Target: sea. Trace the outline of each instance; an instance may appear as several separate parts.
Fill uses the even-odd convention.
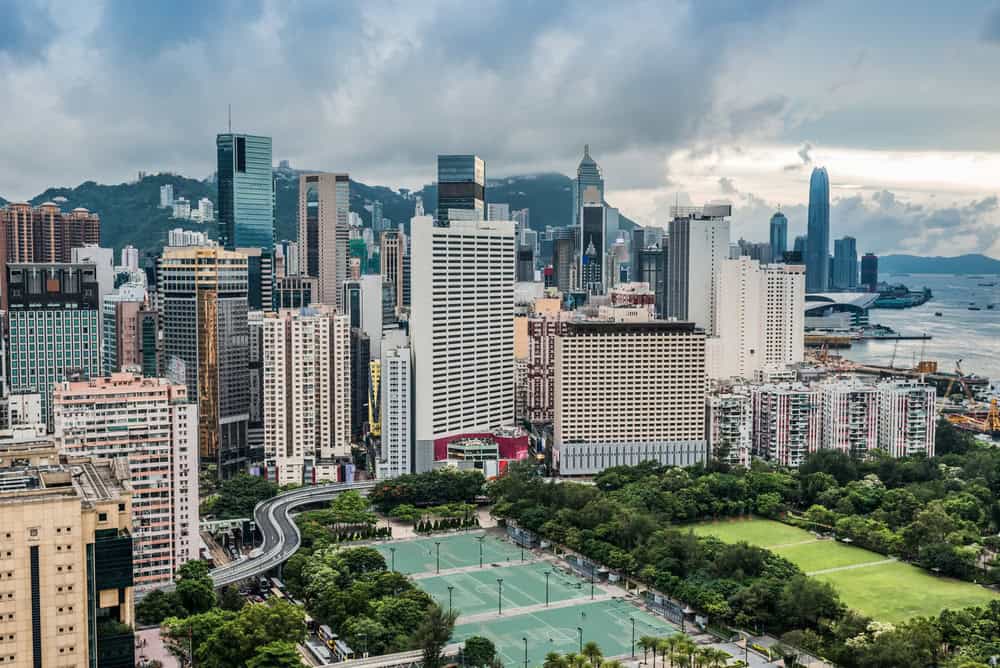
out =
[[[954,371],[958,359],[964,372],[989,378],[996,384],[1000,383],[1000,275],[890,274],[879,276],[880,280],[894,285],[903,284],[913,290],[929,287],[933,294],[932,299],[920,306],[903,310],[873,309],[869,311],[869,323],[889,326],[900,334],[928,334],[933,338],[925,341],[867,341],[854,343],[849,350],[838,351],[845,358],[864,363],[889,365],[895,352],[895,366],[914,365],[919,360],[934,360],[941,371]],[[980,307],[978,311],[968,310],[972,305]],[[986,308],[988,304],[995,304],[993,311]]]

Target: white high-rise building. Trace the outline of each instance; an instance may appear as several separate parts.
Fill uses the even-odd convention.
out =
[[[176,228],[168,232],[168,246],[173,247],[202,246],[210,246],[215,245],[215,242],[209,240],[205,233],[201,232],[186,230],[182,228]]]
[[[199,217],[202,222],[205,223],[213,221],[215,217],[214,208],[214,203],[209,199],[204,197],[199,199],[198,206]]]
[[[749,468],[751,460],[753,417],[752,403],[749,391],[743,387],[735,387],[725,392],[709,396],[707,404],[707,434],[709,450],[713,458],[733,466]]]
[[[174,203],[173,184],[165,184],[160,187],[160,208],[172,208]]]
[[[691,322],[649,321],[648,311],[641,309],[611,309],[627,313],[621,320],[570,321],[555,341],[553,446],[554,458],[561,475],[589,475],[617,465],[635,465],[648,460],[683,466],[705,461],[705,334]]]
[[[762,265],[746,256],[725,260],[720,263],[716,299],[718,336],[720,340],[718,364],[711,370],[715,378],[735,378],[752,379],[765,367],[779,368],[802,361],[804,354],[804,271],[801,265]]]
[[[127,245],[120,251],[120,265],[127,268],[132,271],[137,271],[139,268],[139,252],[137,248],[131,245]]]
[[[878,393],[875,386],[856,379],[844,379],[821,383],[819,388],[823,414],[822,419],[822,448],[827,449],[836,449],[854,457],[863,458],[878,447],[879,426]]]
[[[754,454],[766,458],[783,466],[798,467],[809,454],[817,450],[821,443],[822,414],[818,390],[811,388],[799,383],[757,385],[752,388],[754,423],[753,436]]]
[[[337,315],[331,307],[319,306],[296,310],[284,310],[264,315],[262,339],[263,356],[262,365],[264,404],[264,465],[266,477],[281,484],[295,483],[308,484],[324,481],[337,481],[338,462],[350,456],[350,423],[351,409],[349,321],[347,316]]]
[[[891,457],[900,457],[918,454],[924,454],[929,457],[934,456],[936,425],[936,413],[935,409],[936,391],[934,386],[910,381],[889,381],[878,384],[879,400],[879,448],[888,452]]]
[[[426,471],[433,465],[434,441],[440,437],[487,430],[512,425],[514,417],[514,296],[515,240],[511,223],[452,219],[449,227],[435,227],[433,217],[423,216],[412,219],[412,301],[410,323],[415,383],[415,471]]]
[[[179,197],[173,201],[173,218],[182,219],[191,219],[191,206],[189,200],[183,197]]]
[[[508,203],[487,203],[487,220],[494,221],[511,221],[510,211],[510,207]]]
[[[413,439],[411,373],[411,348],[406,345],[391,347],[387,345],[382,352],[380,371],[380,390],[381,456],[377,466],[378,477],[382,479],[394,477],[412,472],[412,451]]]
[[[57,382],[53,391],[55,433],[62,453],[69,455],[128,459],[133,495],[133,565],[136,589],[146,589],[171,583],[177,568],[187,561],[199,558],[198,453],[199,448],[198,405],[188,398],[186,386],[158,378],[146,378],[128,373],[114,373],[107,377],[78,382]]]
[[[708,205],[698,209],[679,209],[669,226],[668,269],[666,279],[666,317],[691,321],[704,328],[708,336],[718,335],[717,315],[718,280],[722,261],[729,258],[729,249],[731,205]]]

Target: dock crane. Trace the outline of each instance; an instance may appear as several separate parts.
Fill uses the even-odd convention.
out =
[[[947,400],[950,396],[955,383],[958,382],[968,400],[972,404],[976,404],[976,401],[968,385],[965,380],[965,375],[961,367],[961,359],[956,360],[955,371],[956,377],[949,380],[944,396]]]

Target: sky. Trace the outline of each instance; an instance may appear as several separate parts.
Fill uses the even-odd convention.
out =
[[[485,158],[490,177],[552,171],[573,174],[586,142],[605,173],[608,201],[642,224],[663,225],[673,202],[732,201],[734,238],[766,239],[767,220],[779,206],[790,219],[790,235],[804,234],[810,170],[824,165],[831,175],[831,237],[856,236],[860,251],[953,255],[973,251],[1000,257],[1000,2],[794,2],[774,1],[534,2],[449,1],[336,3],[288,0],[135,2],[131,0],[79,2],[0,0],[6,31],[0,46],[0,84],[8,93],[0,135],[0,197],[26,200],[49,186],[126,182],[140,170],[204,177],[214,171],[214,134],[226,129],[228,104],[232,104],[233,130],[273,136],[274,158],[304,168],[348,172],[359,182],[413,188],[433,181],[437,153],[474,152]]]

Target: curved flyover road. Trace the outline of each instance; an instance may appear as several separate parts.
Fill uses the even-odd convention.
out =
[[[349,483],[333,483],[290,490],[258,504],[254,511],[254,520],[263,537],[263,543],[250,557],[218,567],[209,573],[216,587],[223,587],[269,571],[285,561],[294,554],[300,545],[301,537],[298,529],[291,517],[291,511],[304,505],[329,500],[341,492],[353,490],[365,496],[375,485],[375,481],[357,481]]]

